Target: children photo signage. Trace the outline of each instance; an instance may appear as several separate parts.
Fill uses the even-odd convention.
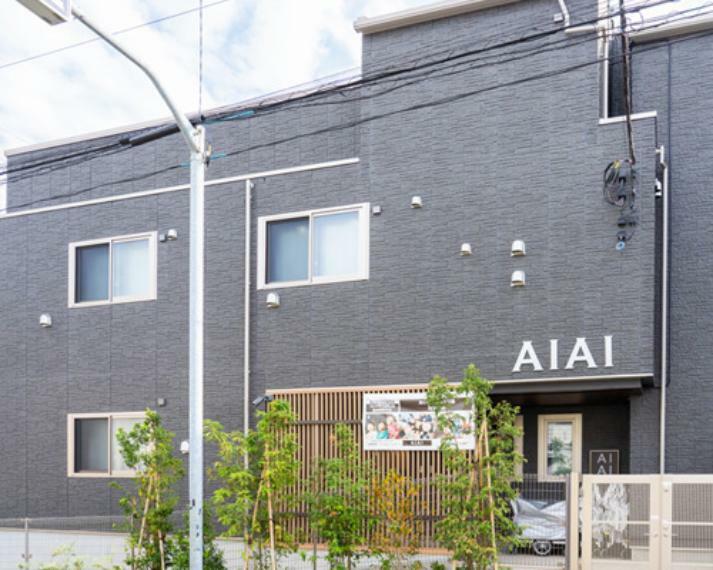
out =
[[[465,407],[463,400],[454,400],[448,412],[452,420],[448,426],[439,426],[433,410],[428,407],[425,393],[404,394],[400,393],[364,393],[363,423],[364,447],[366,451],[395,450],[438,450],[444,437],[462,449],[474,449],[472,412]]]

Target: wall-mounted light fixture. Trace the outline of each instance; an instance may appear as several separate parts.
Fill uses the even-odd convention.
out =
[[[416,209],[421,208],[422,208],[423,204],[421,196],[413,196],[411,199],[411,204],[410,202],[411,207]]]
[[[524,240],[513,240],[511,248],[511,256],[515,257],[518,256],[526,256],[526,248]]]
[[[184,455],[188,455],[190,451],[190,444],[188,440],[183,440],[180,445],[180,452]]]
[[[169,241],[175,241],[178,237],[178,233],[176,229],[168,229],[166,233],[166,239]]]
[[[50,314],[44,313],[40,315],[39,320],[39,325],[44,328],[48,328],[52,326],[52,318]]]
[[[470,243],[465,242],[461,244],[460,251],[460,256],[468,256],[472,255],[472,248]]]
[[[268,308],[276,308],[280,307],[280,298],[277,292],[273,292],[267,293],[266,304]]]
[[[515,270],[517,271],[513,271],[511,278],[511,287],[524,287],[526,283],[526,279],[525,272],[520,270]]]
[[[379,205],[374,205],[372,208],[372,214],[373,216],[377,216],[381,215],[382,211],[382,207]]]

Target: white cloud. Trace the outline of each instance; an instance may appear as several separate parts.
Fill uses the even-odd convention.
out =
[[[0,2],[0,21],[4,22],[0,43],[0,148],[10,148],[167,116],[165,105],[144,75],[121,56],[100,41],[3,69],[2,65],[94,37],[77,21],[50,27],[14,1]],[[305,82],[360,65],[360,39],[351,26],[358,15],[373,15],[429,2],[424,0],[231,0],[204,11],[204,108],[224,105]],[[153,68],[184,111],[195,111],[198,100],[198,14],[193,13],[124,34],[118,37]],[[196,0],[129,0],[108,4],[101,0],[82,0],[80,9],[108,30],[117,30],[196,7]]]

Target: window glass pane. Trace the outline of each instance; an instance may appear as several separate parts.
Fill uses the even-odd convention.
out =
[[[565,420],[564,422],[547,422],[547,471],[548,475],[565,475],[571,472],[572,468],[573,450],[573,423]]]
[[[100,244],[76,248],[76,281],[75,302],[82,302],[104,300],[108,300],[108,282],[109,244]]]
[[[149,295],[151,286],[151,269],[149,239],[114,243],[112,254],[112,274],[113,278],[112,289],[113,298],[124,297],[145,297]]]
[[[334,214],[315,216],[313,222],[313,276],[318,277],[333,277],[353,275],[359,273],[359,212],[342,212]]]
[[[79,419],[75,420],[75,471],[108,472],[108,443],[107,439],[108,433],[108,421],[105,417],[95,419]]]
[[[267,222],[267,283],[293,281],[300,281],[308,279],[309,219],[305,217],[281,221]]]
[[[119,429],[123,429],[125,432],[129,432],[135,424],[139,423],[143,420],[136,418],[112,418],[112,446],[111,467],[113,472],[120,471],[126,471],[129,469],[123,459],[117,439],[116,435]]]

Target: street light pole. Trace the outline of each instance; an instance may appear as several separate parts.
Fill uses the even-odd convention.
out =
[[[70,0],[18,0],[25,6],[47,22],[53,24],[61,23],[67,20],[70,14],[136,65],[147,75],[169,108],[190,150],[190,250],[189,273],[190,277],[189,310],[189,393],[190,403],[189,422],[190,426],[189,469],[190,530],[189,535],[190,557],[190,570],[203,570],[203,379],[204,369],[203,360],[204,272],[204,184],[206,164],[208,155],[205,142],[205,132],[202,126],[194,127],[185,115],[178,108],[152,70],[109,34],[105,32],[76,8],[70,5]]]
[[[190,165],[189,295],[189,503],[189,541],[191,570],[203,570],[203,435],[204,318],[204,185],[206,162],[205,130],[202,126],[194,127],[185,115],[181,113],[157,77],[148,66],[132,54],[128,50],[74,7],[71,13],[81,22],[135,64],[148,76],[171,111],[183,136],[191,150]]]

